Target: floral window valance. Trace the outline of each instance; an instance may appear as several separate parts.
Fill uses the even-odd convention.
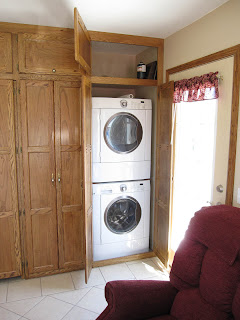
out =
[[[181,80],[174,83],[174,93],[173,102],[178,103],[182,101],[187,102],[199,101],[212,99],[216,99],[219,97],[218,84],[218,72],[210,72],[210,73],[188,79]]]

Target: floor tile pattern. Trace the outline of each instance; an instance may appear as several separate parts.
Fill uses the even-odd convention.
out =
[[[83,270],[34,279],[25,280],[19,279],[0,280],[0,319],[5,320],[95,320],[107,305],[104,294],[104,290],[106,282],[116,280],[143,280],[147,279],[152,280],[168,280],[168,274],[157,257],[139,260],[98,268],[92,270],[88,284],[85,284],[85,275]]]

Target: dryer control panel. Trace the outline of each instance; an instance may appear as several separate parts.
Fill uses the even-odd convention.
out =
[[[150,181],[148,180],[144,180],[142,181],[124,182],[109,183],[93,184],[93,194],[118,194],[127,193],[138,192],[142,192],[146,190],[150,190]]]

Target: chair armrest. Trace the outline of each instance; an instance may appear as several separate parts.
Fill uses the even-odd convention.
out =
[[[97,319],[98,320],[121,320],[125,319],[129,320],[140,319],[147,319],[155,316],[169,314],[173,302],[178,290],[168,281],[142,280],[129,280],[125,281],[112,281],[107,283],[105,289],[105,296],[108,303],[107,307]]]

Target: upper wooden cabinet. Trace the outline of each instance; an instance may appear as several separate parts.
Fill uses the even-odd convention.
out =
[[[74,25],[75,47],[75,60],[78,61],[82,68],[89,74],[91,74],[91,39],[88,31],[85,26],[83,21],[77,9],[78,8],[74,8]]]
[[[18,38],[19,60],[19,71],[22,73],[36,73],[59,74],[82,74],[82,70],[79,68],[79,64],[75,61],[74,56],[74,37],[68,37],[68,38],[53,34],[37,34],[25,33],[23,34],[19,34]]]
[[[4,33],[0,32],[0,72],[12,73],[12,44],[11,33]]]

